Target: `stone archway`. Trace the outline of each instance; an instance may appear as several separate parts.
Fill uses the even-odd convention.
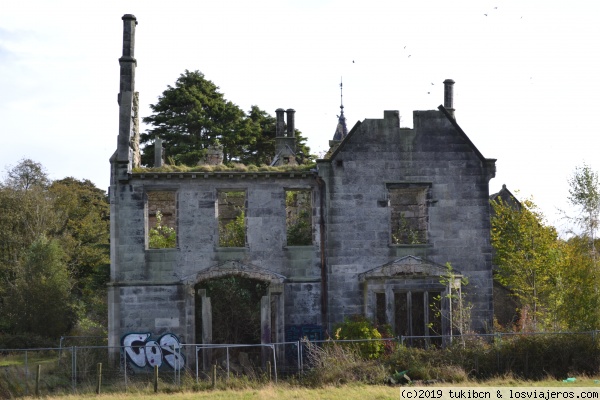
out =
[[[285,276],[251,264],[238,261],[228,261],[198,272],[188,283],[195,288],[203,282],[228,277],[239,277],[262,282],[269,284],[266,291],[260,300],[260,343],[264,344],[283,341],[284,337],[284,286]],[[196,343],[209,344],[213,343],[213,307],[211,299],[206,289],[198,289],[194,295],[200,300],[198,305],[201,312],[194,311],[194,319],[197,315],[201,320],[202,331],[200,335],[196,335]],[[209,352],[204,352],[203,363],[206,367],[211,357]]]

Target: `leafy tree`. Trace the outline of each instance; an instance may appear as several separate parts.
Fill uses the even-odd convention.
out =
[[[449,306],[448,314],[451,333],[460,335],[461,342],[464,347],[466,338],[463,335],[471,332],[472,315],[473,304],[467,301],[466,295],[461,288],[468,285],[469,281],[468,277],[459,276],[454,270],[451,264],[448,261],[445,266],[447,271],[440,276],[440,283],[449,289],[444,296],[440,294],[433,297],[432,302],[429,306],[433,313],[434,321],[429,323],[429,327],[436,335],[442,335],[441,328],[441,321],[443,313],[442,306],[443,299],[446,299]],[[460,285],[456,284],[460,281]]]
[[[557,289],[560,293],[557,306],[558,311],[557,319],[564,329],[576,331],[587,331],[600,329],[600,295],[598,288],[600,277],[597,272],[597,267],[589,251],[589,241],[584,237],[575,236],[562,243],[562,250],[563,260],[561,272],[557,279]]]
[[[521,203],[522,207],[518,208],[499,199],[492,202],[493,211],[491,239],[495,252],[494,261],[498,268],[495,278],[501,283],[509,288],[519,300],[523,308],[531,317],[533,329],[538,329],[551,326],[553,318],[557,311],[558,297],[561,291],[559,275],[562,259],[557,233],[554,227],[545,225],[543,216],[531,200],[527,200]]]
[[[65,255],[57,240],[51,240],[43,235],[34,241],[23,258],[23,268],[17,270],[15,279],[5,287],[4,298],[1,307],[3,316],[9,321],[13,333],[31,333],[51,337],[57,337],[67,332],[76,319],[75,306],[70,293],[71,283],[65,261]]]
[[[35,186],[44,187],[50,183],[46,172],[44,168],[41,164],[30,159],[22,159],[17,165],[7,170],[7,178],[4,184],[7,187],[18,190],[27,190]]]
[[[149,143],[157,136],[164,140],[167,146],[168,156],[173,158],[178,163],[193,165],[202,159],[206,148],[219,142],[226,147],[224,158],[227,162],[239,156],[239,150],[233,147],[232,143],[244,137],[243,123],[244,113],[238,106],[227,100],[212,81],[205,79],[204,74],[198,71],[191,72],[187,70],[177,80],[174,87],[170,86],[160,96],[157,103],[150,105],[153,115],[143,118],[144,123],[150,124],[154,127],[147,132],[140,135],[140,143]],[[152,164],[153,146],[146,146],[143,151],[142,164]]]
[[[0,287],[0,302],[19,305],[18,298],[27,299],[40,295],[41,291],[32,294],[39,286],[32,280],[32,255],[41,252],[45,247],[40,244],[43,238],[48,241],[48,254],[55,257],[65,269],[69,283],[68,287],[71,297],[68,304],[73,305],[68,311],[78,311],[77,318],[91,318],[102,323],[106,318],[106,284],[109,278],[109,206],[105,192],[97,188],[88,180],[79,181],[71,177],[52,182],[47,177],[41,164],[25,159],[20,164],[9,170],[8,178],[0,184],[0,275],[3,283]],[[23,322],[7,313],[0,313],[0,331],[15,332],[23,327]],[[12,299],[16,287],[20,295]],[[41,280],[47,280],[44,274],[39,274]],[[64,325],[70,327],[75,319]]]
[[[16,267],[21,256],[36,238],[55,229],[58,222],[56,216],[52,211],[53,201],[47,194],[47,187],[49,180],[41,164],[25,159],[16,166],[8,170],[6,181],[0,183],[0,234],[0,276],[10,277]]]
[[[110,259],[109,248],[109,203],[105,192],[97,187],[89,180],[79,180],[70,177],[52,182],[48,190],[49,194],[53,200],[53,210],[59,220],[59,225],[52,233],[59,241],[67,256],[67,265],[71,276],[74,280],[73,293],[85,304],[86,314],[97,320],[104,321],[106,317],[106,284],[109,280]]]
[[[588,239],[590,247],[595,257],[595,247],[594,243],[596,235],[600,222],[600,194],[598,173],[592,170],[585,162],[582,166],[576,168],[572,176],[568,181],[569,185],[569,194],[568,199],[571,205],[579,208],[579,215],[575,217],[571,218],[581,228]]]
[[[269,164],[275,152],[275,118],[253,105],[247,115],[237,105],[225,99],[217,86],[200,72],[186,70],[177,80],[174,87],[168,86],[159,98],[157,103],[150,105],[153,115],[143,118],[144,123],[151,124],[153,128],[140,135],[140,142],[147,145],[143,148],[142,164],[152,166],[154,157],[154,146],[150,145],[158,135],[164,142],[168,158],[179,164],[194,165],[204,158],[205,151],[209,146],[220,145],[224,148],[224,163],[237,162],[248,164]],[[297,151],[300,161],[307,161],[311,159],[310,150],[306,145],[306,139],[296,130],[297,144]]]
[[[245,120],[246,129],[251,133],[248,137],[248,142],[243,148],[242,156],[240,161],[247,164],[262,165],[269,165],[275,153],[276,119],[256,106],[252,106]]]

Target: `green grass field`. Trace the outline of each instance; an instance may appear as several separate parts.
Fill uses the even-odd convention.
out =
[[[284,400],[299,399],[315,400],[320,399],[340,400],[377,399],[399,399],[400,386],[350,384],[337,387],[329,387],[310,389],[284,383],[276,385],[268,385],[258,388],[177,392],[159,390],[159,393],[154,393],[151,388],[143,389],[135,389],[129,393],[107,394],[96,395],[92,393],[60,396],[44,397],[49,400],[71,400],[85,398],[91,398],[103,400],[134,400],[151,398],[157,400],[163,400],[216,399],[220,400],[231,399],[243,399],[248,400],[261,399],[280,399]],[[592,377],[578,377],[575,383],[566,383],[557,380],[525,381],[509,378],[496,379],[483,382],[468,381],[457,385],[442,384],[433,386],[472,387],[476,386],[481,387],[500,386],[517,387],[555,387],[559,388],[580,387],[594,387],[600,389],[600,381]]]

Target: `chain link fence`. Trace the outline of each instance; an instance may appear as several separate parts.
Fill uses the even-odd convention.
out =
[[[507,345],[515,338],[544,335],[578,337],[585,337],[595,342],[598,338],[598,331],[575,333],[571,332],[553,333],[505,333],[453,336],[405,336],[381,339],[363,340],[323,340],[287,342],[267,344],[182,344],[177,348],[158,348],[150,346],[125,346],[114,348],[106,346],[76,346],[52,348],[22,349],[0,349],[0,398],[52,393],[90,393],[105,389],[113,391],[126,390],[130,387],[152,387],[158,380],[161,385],[179,386],[210,381],[214,379],[221,381],[243,377],[250,380],[274,381],[300,375],[311,368],[307,350],[309,344],[321,346],[332,343],[344,346],[354,346],[359,349],[373,342],[381,343],[385,353],[391,354],[399,347],[441,348],[445,344],[465,345],[464,363],[477,373],[483,363],[477,352],[469,352],[470,340],[476,339],[481,342],[495,345],[496,357],[492,366],[486,365],[500,375],[518,368],[522,370],[545,369],[544,364],[534,352],[543,350],[533,348],[514,352],[508,355],[497,350]],[[488,356],[485,362],[490,363]]]

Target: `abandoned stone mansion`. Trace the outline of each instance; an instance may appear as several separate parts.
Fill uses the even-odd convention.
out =
[[[390,323],[395,335],[413,336],[450,332],[450,303],[444,295],[463,290],[472,306],[473,330],[492,328],[492,250],[490,242],[489,180],[495,176],[495,160],[484,157],[458,125],[453,106],[453,81],[445,80],[444,105],[434,110],[413,112],[413,128],[400,127],[399,111],[383,111],[383,119],[365,119],[347,131],[343,109],[328,154],[309,169],[295,164],[294,110],[276,109],[276,149],[272,167],[240,169],[199,169],[195,172],[168,172],[155,168],[135,168],[139,145],[137,136],[134,50],[136,17],[123,15],[124,29],[123,53],[120,62],[119,127],[117,147],[111,161],[111,278],[109,286],[109,346],[156,338],[184,343],[211,343],[213,321],[218,317],[211,307],[219,293],[209,293],[203,283],[224,277],[235,276],[262,282],[266,288],[260,300],[260,336],[263,343],[296,340],[300,337],[325,338],[346,317],[358,314],[380,323]],[[154,246],[150,232],[158,223],[172,230],[172,245]],[[447,273],[446,263],[451,263],[455,274],[448,283],[439,278]],[[215,156],[207,156],[206,164],[219,164],[218,148]],[[436,300],[442,312],[439,316],[431,306]],[[460,288],[460,277],[468,277],[469,284]],[[161,144],[157,139],[157,165],[160,161]]]

